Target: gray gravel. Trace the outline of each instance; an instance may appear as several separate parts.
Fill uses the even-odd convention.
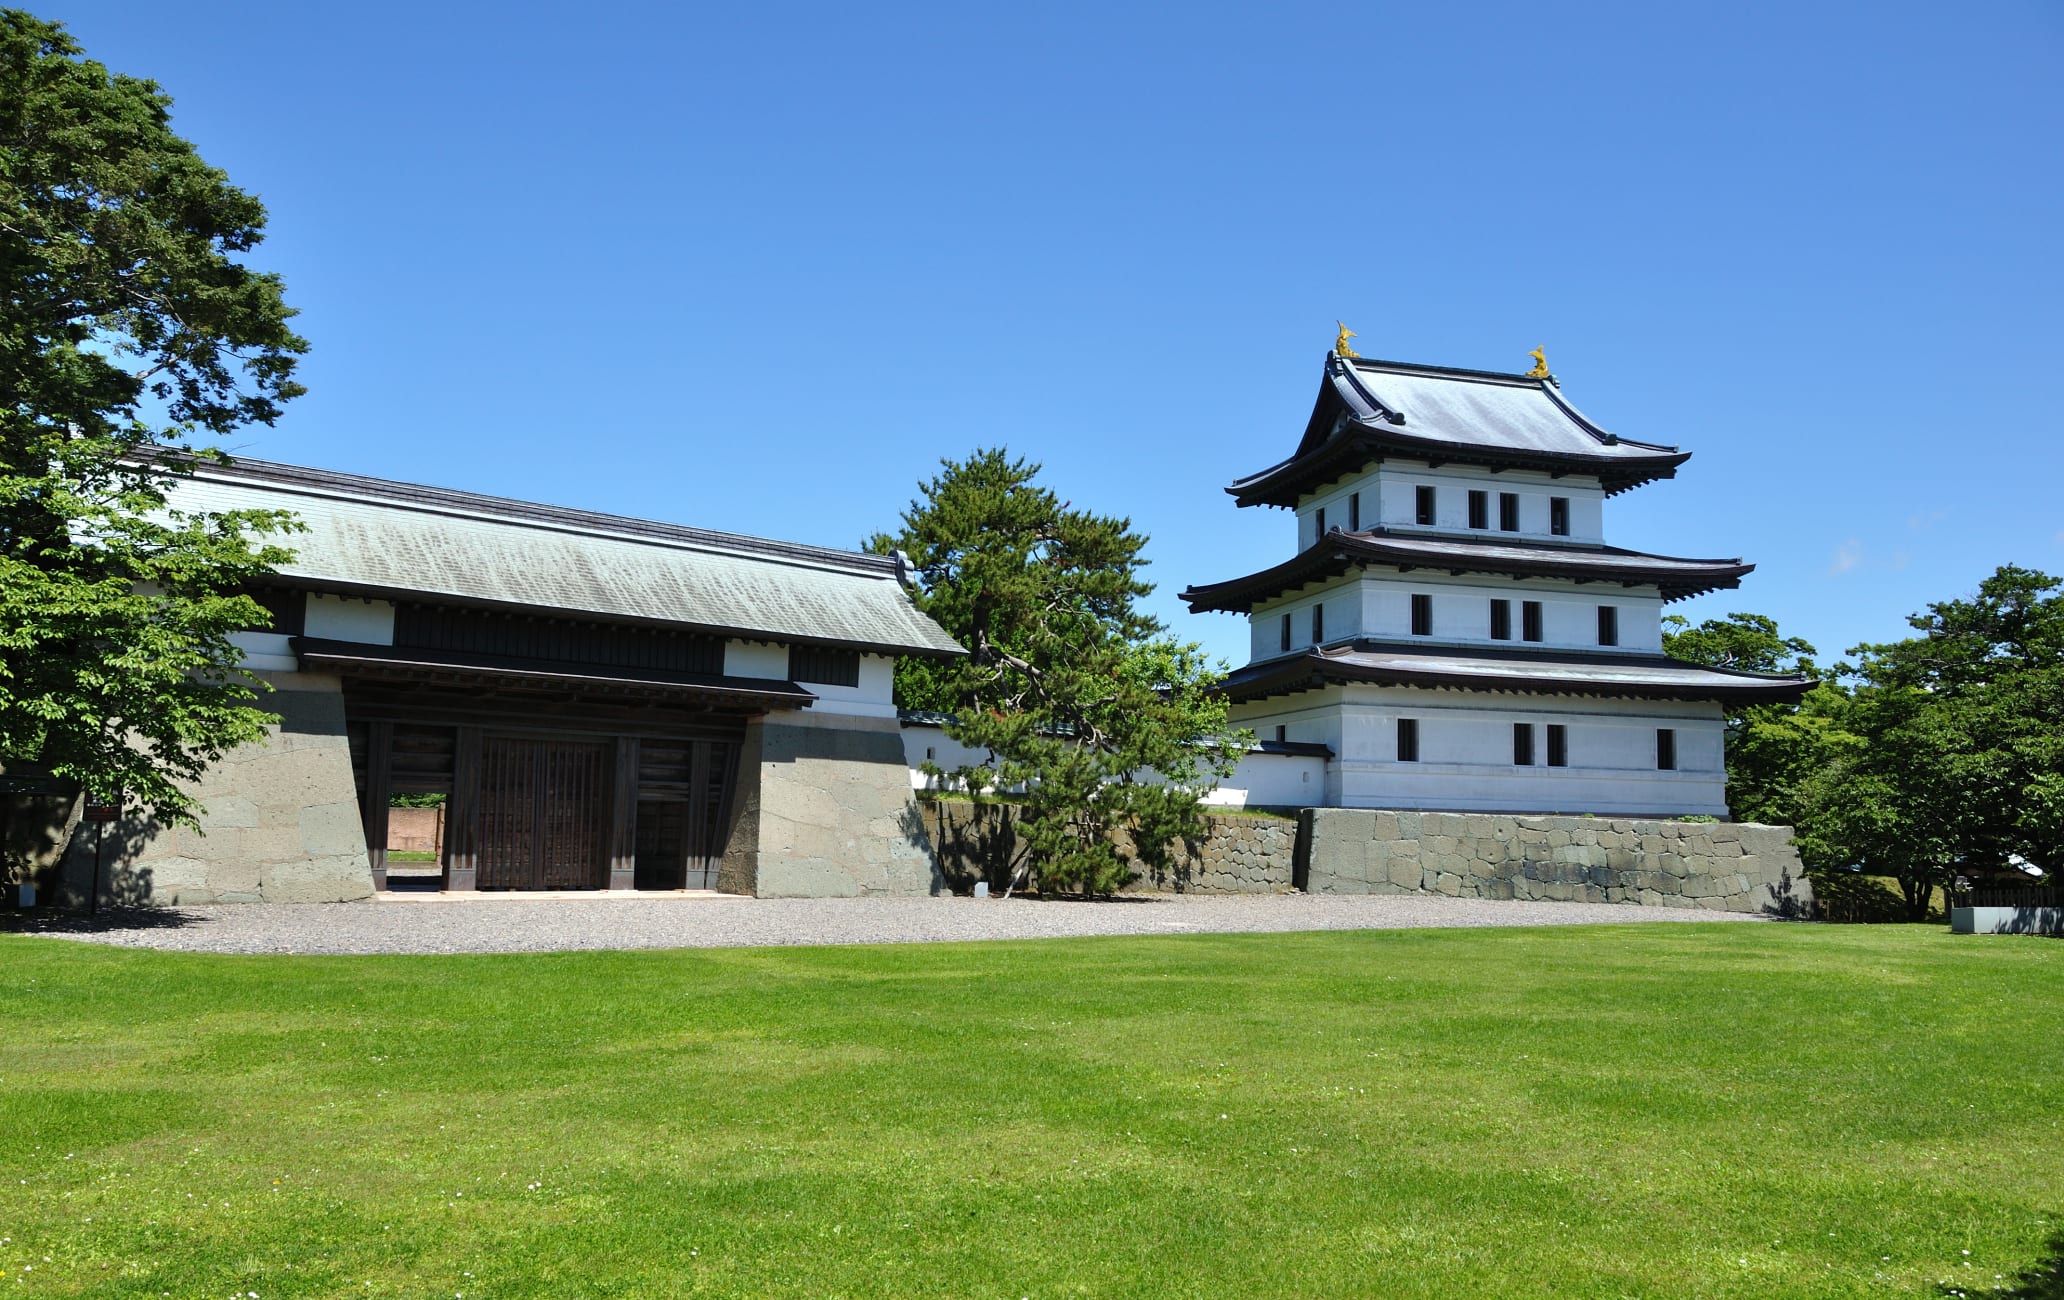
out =
[[[0,913],[0,929],[123,946],[218,953],[401,954],[937,942],[1087,936],[1756,920],[1749,916],[1694,909],[1542,902],[1510,902],[1425,896],[1160,896],[1093,903],[951,898],[764,899],[649,896],[611,898],[416,900],[331,904],[251,904],[183,907],[82,918]]]

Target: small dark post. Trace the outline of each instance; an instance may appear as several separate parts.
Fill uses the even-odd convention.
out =
[[[633,736],[618,737],[615,749],[609,880],[608,885],[611,890],[630,890],[635,888],[638,771],[640,759],[640,740]]]

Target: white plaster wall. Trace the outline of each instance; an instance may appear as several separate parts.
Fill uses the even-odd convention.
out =
[[[730,676],[765,679],[786,680],[788,676],[788,653],[787,646],[771,642],[731,639],[726,642],[724,661],[724,674]]]
[[[1332,806],[1528,812],[1726,814],[1721,709],[1716,703],[1493,695],[1344,684],[1281,699],[1234,706],[1233,722],[1269,739],[1282,724],[1291,740],[1322,740],[1338,755],[1328,768],[1328,803]],[[1396,751],[1397,720],[1403,716],[1418,721],[1420,761],[1398,762]],[[1513,725],[1522,721],[1536,726],[1534,764],[1524,767],[1513,764]],[[1568,767],[1548,768],[1545,726],[1553,722],[1568,728]],[[1661,726],[1676,731],[1677,769],[1666,772],[1655,768],[1655,732]]]
[[[299,661],[292,653],[287,634],[269,632],[240,632],[230,634],[228,641],[242,651],[242,666],[250,670],[278,674],[292,674],[298,671]]]
[[[394,608],[391,602],[315,593],[310,593],[306,598],[305,635],[311,638],[379,645],[393,645]]]
[[[806,713],[883,718],[894,718],[897,712],[893,702],[893,656],[861,654],[857,687],[848,687],[819,683],[798,683],[818,698]],[[789,650],[785,644],[733,639],[726,642],[724,664],[725,675],[770,680],[787,680],[789,675]]]
[[[864,654],[860,658],[857,686],[851,687],[812,682],[798,683],[819,697],[810,712],[892,719],[898,715],[893,700],[893,677],[894,657]]]
[[[1606,495],[1597,479],[1578,476],[1553,477],[1541,471],[1509,470],[1494,474],[1488,469],[1453,465],[1434,469],[1404,461],[1388,461],[1362,473],[1321,486],[1301,500],[1297,508],[1297,547],[1300,552],[1316,542],[1316,511],[1324,507],[1329,527],[1348,525],[1350,493],[1360,493],[1361,526],[1419,529],[1481,537],[1487,534],[1538,539],[1603,543],[1603,506]],[[1513,534],[1499,530],[1497,493],[1510,492],[1520,497],[1520,529]],[[1488,530],[1468,528],[1467,494],[1471,489],[1489,492]],[[1570,532],[1560,539],[1550,532],[1550,497],[1564,497],[1570,501]],[[1417,524],[1416,488],[1423,485],[1436,488],[1436,523],[1428,527]]]
[[[1292,652],[1310,646],[1310,606],[1324,600],[1327,643],[1362,636],[1420,646],[1519,647],[1655,654],[1662,650],[1661,617],[1663,603],[1658,588],[1576,583],[1552,579],[1515,580],[1494,575],[1457,575],[1366,570],[1259,605],[1250,616],[1251,661],[1280,656],[1280,617],[1286,610],[1292,614]],[[1420,592],[1434,597],[1434,631],[1430,638],[1411,635],[1411,596]],[[1490,600],[1503,598],[1512,602],[1512,636],[1509,642],[1490,639]],[[1602,604],[1618,608],[1618,646],[1601,648],[1597,640],[1597,609]],[[1543,641],[1524,642],[1522,601],[1535,600],[1543,605]]]
[[[1317,805],[1323,801],[1327,761],[1321,757],[1253,752],[1243,758],[1233,774],[1201,800],[1207,807],[1270,807],[1293,808]]]

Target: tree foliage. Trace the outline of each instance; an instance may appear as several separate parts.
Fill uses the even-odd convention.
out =
[[[992,448],[943,465],[903,514],[900,532],[871,538],[872,550],[905,552],[915,567],[918,605],[967,648],[964,659],[899,663],[898,705],[949,714],[948,736],[994,756],[993,766],[954,774],[963,780],[1013,791],[1022,801],[1017,825],[1028,849],[1011,882],[1028,880],[1041,891],[1107,894],[1127,882],[1133,871],[1113,843],[1112,830],[1126,828],[1140,860],[1156,866],[1172,841],[1203,833],[1198,796],[1234,769],[1246,737],[1228,734],[1225,702],[1209,692],[1219,675],[1194,645],[1177,641],[1136,603],[1153,589],[1141,576],[1146,539],[1125,520],[1077,510],[1036,481],[1041,467]]]
[[[1824,692],[1832,689],[1818,685],[1802,704],[1756,704],[1731,707],[1724,716],[1729,811],[1736,820],[1784,824],[1792,819],[1795,790],[1813,771],[1830,722]],[[1800,638],[1783,636],[1773,618],[1740,612],[1692,626],[1682,616],[1666,616],[1663,643],[1666,654],[1685,661],[1740,671],[1801,674],[1819,678],[1815,647]]]
[[[2064,581],[2010,564],[1984,580],[1973,597],[1933,604],[1908,620],[1921,635],[1890,643],[1855,647],[1858,663],[1839,670],[1853,685],[1842,700],[1837,719],[1846,739],[1832,747],[1800,793],[1801,849],[1812,862],[1846,862],[1898,879],[1914,920],[1924,916],[1932,890],[1955,876],[2013,876],[2016,858],[2053,875],[2064,865],[2064,593]]]
[[[262,240],[265,211],[170,129],[170,99],[152,82],[119,75],[88,59],[61,26],[12,9],[0,12],[0,328],[0,768],[73,780],[101,798],[125,792],[163,820],[192,821],[196,805],[178,782],[195,778],[230,746],[260,737],[268,716],[253,706],[263,683],[239,670],[230,632],[267,623],[264,610],[238,590],[289,553],[262,540],[292,525],[278,512],[185,513],[167,509],[167,487],[211,451],[198,444],[252,422],[271,423],[301,388],[292,375],[306,343],[290,329],[280,281],[238,260]]]
[[[1973,597],[1937,603],[1909,619],[1918,636],[1851,649],[1856,660],[1823,673],[1813,664],[1813,646],[1781,634],[1769,618],[1741,613],[1692,628],[1679,618],[1664,640],[1669,654],[1726,668],[1809,673],[1821,680],[1797,705],[1749,705],[1727,715],[1729,802],[1735,817],[1792,824],[1805,865],[1818,876],[1855,870],[1896,879],[1911,919],[1924,919],[1934,891],[1959,875],[2012,877],[2014,859],[2055,874],[2064,858],[2064,583],[2043,573],[2008,564],[1983,581]]]

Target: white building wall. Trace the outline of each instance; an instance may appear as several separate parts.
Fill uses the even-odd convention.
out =
[[[893,700],[893,656],[861,654],[857,687],[805,682],[798,683],[819,698],[805,713],[890,718],[898,716]],[[789,680],[789,646],[775,642],[732,639],[725,644],[724,672],[727,676],[779,680]]]
[[[1408,573],[1373,569],[1343,576],[1323,588],[1314,586],[1256,607],[1249,619],[1253,661],[1280,657],[1281,615],[1291,613],[1292,653],[1310,647],[1311,607],[1324,601],[1326,642],[1365,637],[1418,646],[1520,647],[1654,655],[1662,652],[1662,600],[1658,588],[1542,579],[1517,580],[1490,575],[1453,575],[1419,571]],[[1434,597],[1433,635],[1424,638],[1411,635],[1411,598],[1416,593]],[[1512,603],[1512,636],[1508,642],[1490,639],[1490,600],[1505,599]],[[1603,604],[1617,608],[1619,643],[1611,648],[1598,645],[1598,609]],[[1524,642],[1522,601],[1538,601],[1543,606],[1543,640]]]
[[[1350,526],[1350,495],[1360,494],[1360,526],[1449,533],[1478,537],[1493,536],[1603,543],[1603,490],[1597,479],[1577,476],[1555,477],[1540,471],[1511,470],[1496,474],[1466,467],[1434,469],[1407,461],[1387,461],[1363,473],[1323,486],[1305,498],[1296,509],[1299,552],[1317,542],[1317,512],[1324,508],[1328,528]],[[1519,496],[1519,531],[1500,530],[1498,495],[1505,491]],[[1488,492],[1486,529],[1469,529],[1467,493],[1473,489]],[[1550,532],[1550,497],[1563,497],[1570,502],[1570,531],[1559,537]],[[1435,488],[1436,518],[1432,526],[1417,523],[1417,487]]]
[[[1202,802],[1209,807],[1303,807],[1321,803],[1326,777],[1327,760],[1318,756],[1263,753],[1255,750],[1242,759],[1233,774],[1204,796]],[[933,782],[920,768],[928,761],[949,773],[959,768],[986,765],[989,752],[972,748],[950,739],[941,727],[926,723],[904,722],[903,738],[913,789],[925,789]]]
[[[306,596],[304,632],[308,638],[392,646],[394,634],[394,605],[387,601],[311,593]]]
[[[1328,802],[1334,806],[1484,811],[1725,816],[1722,714],[1718,703],[1495,694],[1347,684],[1233,707],[1233,721],[1267,739],[1282,725],[1291,740],[1325,739],[1337,756],[1329,766]],[[1518,722],[1535,726],[1534,763],[1523,767],[1513,763],[1513,727]],[[1399,761],[1396,740],[1400,717],[1418,722],[1419,761]],[[1547,767],[1547,724],[1567,727],[1568,766]],[[1667,772],[1656,767],[1656,729],[1675,731],[1677,768]]]

